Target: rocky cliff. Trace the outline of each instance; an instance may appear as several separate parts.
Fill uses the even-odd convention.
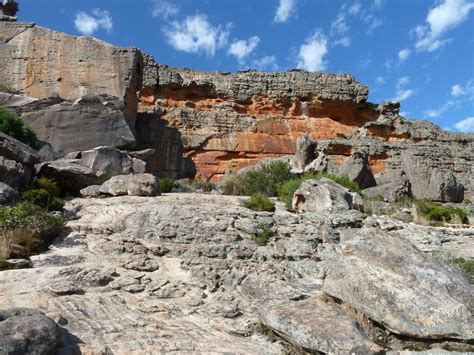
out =
[[[94,148],[100,145],[112,145],[121,148],[154,149],[156,153],[149,159],[148,171],[160,176],[186,177],[190,176],[217,181],[229,170],[237,170],[256,163],[264,158],[295,154],[297,136],[305,135],[317,141],[334,162],[343,163],[358,149],[366,150],[373,175],[395,171],[417,176],[410,178],[423,186],[425,176],[417,173],[416,165],[436,170],[436,177],[451,171],[463,185],[469,198],[473,197],[473,167],[474,137],[470,135],[448,133],[425,121],[410,121],[399,115],[399,104],[393,103],[376,105],[367,102],[368,88],[355,80],[351,75],[314,73],[295,70],[283,73],[260,73],[252,70],[235,73],[207,72],[158,65],[152,57],[133,48],[118,48],[90,37],[76,37],[42,28],[30,23],[0,21],[0,82],[37,99],[58,95],[66,102],[47,105],[42,101],[30,104],[24,115],[28,123],[36,129],[40,138],[51,144],[58,156],[74,151]],[[94,124],[93,117],[110,116],[79,105],[77,99],[88,94],[116,96],[121,103],[122,115],[115,113],[106,120]],[[77,129],[84,134],[64,143]],[[68,121],[66,110],[74,113],[78,119]],[[82,116],[88,125],[80,125]],[[107,134],[95,134],[107,130]]]

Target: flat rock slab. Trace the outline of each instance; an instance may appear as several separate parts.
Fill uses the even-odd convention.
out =
[[[363,228],[357,231],[349,230],[341,235],[340,251],[326,263],[327,273],[322,290],[331,296],[339,299],[364,313],[371,319],[376,321],[395,333],[416,338],[443,338],[472,339],[474,336],[472,316],[471,312],[474,300],[471,286],[460,276],[453,273],[421,252],[407,240],[399,236],[395,232],[389,233],[371,228]]]
[[[272,328],[275,332],[297,345],[309,351],[317,351],[331,354],[356,353],[372,354],[382,349],[370,340],[364,334],[358,327],[355,321],[335,306],[314,297],[306,300],[286,303],[265,308],[261,312],[262,322],[268,327]]]

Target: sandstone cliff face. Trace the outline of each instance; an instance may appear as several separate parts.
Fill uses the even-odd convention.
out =
[[[74,100],[81,96],[88,94],[109,94],[124,99],[126,104],[124,111],[131,120],[135,118],[137,104],[136,91],[141,87],[142,71],[142,56],[140,51],[134,48],[120,48],[90,37],[77,37],[43,28],[30,23],[0,21],[0,82],[29,96],[37,98],[47,98],[54,93],[58,94],[61,98]]]
[[[123,142],[140,149],[152,148],[156,151],[148,160],[149,171],[160,176],[187,177],[196,176],[203,179],[220,180],[227,170],[237,170],[256,163],[265,158],[295,154],[297,136],[305,135],[319,142],[334,162],[343,163],[359,148],[368,151],[373,174],[394,170],[417,175],[418,168],[410,169],[408,165],[423,166],[439,170],[434,177],[427,173],[426,179],[434,179],[448,171],[453,173],[465,187],[469,200],[474,197],[473,169],[474,135],[451,134],[428,122],[408,120],[399,115],[399,105],[391,103],[377,105],[366,102],[369,89],[356,81],[351,75],[312,73],[296,70],[283,73],[260,73],[252,70],[235,73],[205,72],[157,64],[152,57],[133,48],[118,48],[90,37],[76,37],[42,28],[30,23],[0,21],[0,82],[36,98],[45,98],[57,93],[62,98],[72,102],[85,94],[105,94],[115,96],[124,102],[122,110],[130,129],[119,130],[111,136],[112,145],[120,147]],[[28,119],[43,137],[58,137],[71,136],[68,132],[59,132],[64,117],[58,119],[57,112],[47,113],[38,119],[38,113],[30,114]],[[90,140],[88,135],[78,143],[81,149],[92,149],[100,138]],[[423,190],[424,178],[410,176],[410,181],[419,181],[413,187],[414,191]],[[118,121],[112,118],[109,127],[123,127],[123,116]],[[41,122],[54,122],[54,127],[41,127]],[[53,145],[64,145],[61,137]]]

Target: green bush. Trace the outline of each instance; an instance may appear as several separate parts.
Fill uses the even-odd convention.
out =
[[[419,215],[429,221],[442,222],[455,222],[457,218],[461,223],[467,223],[468,217],[468,213],[464,209],[460,208],[454,208],[423,200],[415,200],[414,203],[416,209]]]
[[[32,129],[26,126],[23,120],[14,113],[9,110],[4,108],[0,108],[0,131],[28,145],[34,149],[38,149],[38,144],[36,136]]]
[[[292,202],[293,196],[295,192],[299,187],[303,181],[310,179],[309,177],[305,179],[304,177],[300,177],[298,178],[294,178],[289,180],[279,187],[278,192],[279,197],[280,201],[284,202],[288,209],[292,210]]]
[[[267,196],[277,196],[278,192],[278,187],[293,177],[290,171],[290,167],[286,162],[280,161],[273,161],[258,168],[250,169],[242,175],[242,184],[245,195],[251,195],[255,193],[261,193]]]
[[[275,204],[266,196],[260,193],[254,193],[249,200],[244,201],[244,206],[255,211],[261,211],[274,212],[275,210]]]
[[[0,226],[3,226],[7,228],[18,228],[29,229],[34,231],[40,233],[57,229],[63,226],[64,220],[62,217],[56,216],[46,211],[39,207],[27,202],[23,202],[11,207],[0,207]]]
[[[37,188],[31,188],[22,192],[21,196],[23,200],[43,208],[49,211],[60,210],[64,207],[64,201],[59,197],[61,192],[56,182],[52,179],[45,177],[41,177],[35,180],[34,186]]]
[[[253,241],[259,246],[264,246],[268,243],[269,239],[273,236],[273,232],[270,227],[264,225],[260,225],[257,227],[257,231],[256,233],[252,238]]]
[[[50,242],[57,234],[64,224],[64,219],[47,212],[39,207],[31,204],[23,202],[12,207],[0,207],[0,259],[7,260],[10,256],[17,257],[27,257],[40,251],[44,250],[48,247]],[[8,264],[3,263],[0,268],[8,268]]]
[[[467,260],[461,257],[453,259],[450,262],[458,266],[461,270],[461,271],[467,278],[471,284],[474,284],[474,260]]]
[[[173,189],[178,188],[179,188],[179,184],[175,179],[171,178],[161,178],[160,180],[159,178],[160,191],[163,193],[171,192]]]
[[[230,173],[225,176],[221,182],[220,185],[224,194],[229,195],[244,195],[243,180],[241,176],[234,173]]]

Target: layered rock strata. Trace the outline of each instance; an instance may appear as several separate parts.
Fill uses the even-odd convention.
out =
[[[473,257],[473,231],[468,229],[433,228],[408,224],[386,217],[367,217],[356,211],[293,214],[285,210],[283,204],[278,204],[275,213],[253,211],[242,207],[242,197],[196,194],[168,194],[158,197],[124,197],[76,199],[67,203],[66,210],[69,217],[67,237],[56,240],[50,252],[32,257],[33,269],[0,271],[0,308],[25,307],[37,308],[53,319],[60,320],[61,342],[57,351],[65,353],[220,352],[270,354],[308,352],[322,352],[331,354],[358,353],[368,354],[411,347],[431,348],[434,353],[441,348],[472,351],[472,290],[465,279],[431,257],[431,251],[439,257]],[[259,246],[253,239],[263,226],[273,232],[265,245]]]

